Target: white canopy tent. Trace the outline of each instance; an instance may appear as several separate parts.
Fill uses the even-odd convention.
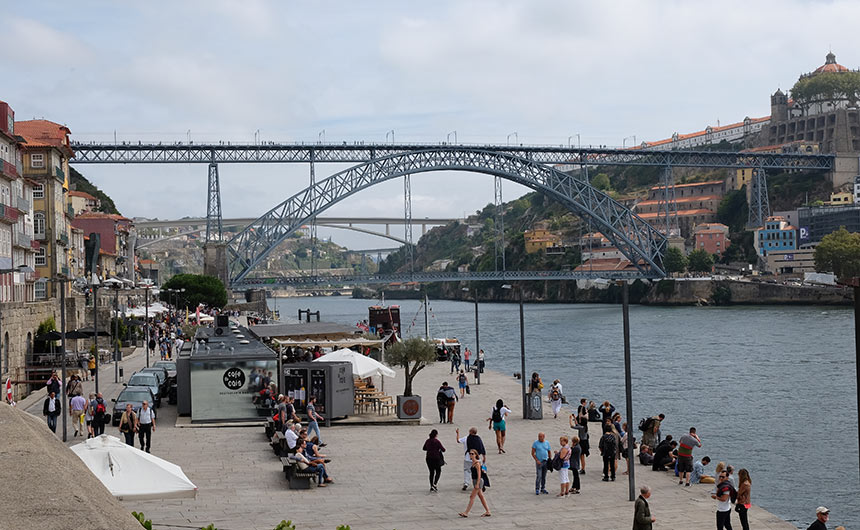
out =
[[[114,436],[102,435],[71,447],[71,450],[77,454],[90,470],[105,486],[113,496],[121,500],[137,500],[187,498],[196,498],[197,487],[188,479],[179,466],[128,445]]]
[[[396,377],[396,372],[390,368],[372,358],[348,349],[340,349],[328,353],[313,361],[314,362],[335,362],[346,361],[351,362],[352,366],[353,375],[361,378],[365,378],[375,376],[380,376],[392,378]]]

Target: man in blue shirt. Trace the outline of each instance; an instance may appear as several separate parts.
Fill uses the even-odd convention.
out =
[[[714,483],[714,478],[705,474],[705,467],[710,463],[710,459],[708,456],[704,456],[701,460],[693,464],[693,470],[690,477],[690,483],[696,484],[701,483]]]
[[[546,481],[547,467],[549,464],[549,455],[551,451],[550,443],[545,440],[545,433],[539,432],[537,440],[532,444],[531,455],[535,461],[536,469],[536,474],[535,485],[536,495],[543,494],[549,494],[545,487]]]

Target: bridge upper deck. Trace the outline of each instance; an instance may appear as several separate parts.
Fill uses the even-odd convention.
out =
[[[700,167],[705,168],[741,168],[831,170],[834,164],[835,154],[785,154],[706,151],[656,150],[525,145],[411,144],[376,143],[260,144],[233,144],[226,142],[203,144],[185,143],[149,144],[119,143],[72,143],[76,154],[73,164],[201,163],[365,163],[372,160],[410,152],[443,151],[478,151],[507,154],[545,164]]]

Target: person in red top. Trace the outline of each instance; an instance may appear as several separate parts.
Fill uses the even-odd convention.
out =
[[[691,427],[688,434],[682,435],[679,440],[678,451],[678,470],[680,475],[679,485],[686,482],[686,486],[690,486],[690,479],[693,469],[693,462],[692,455],[693,447],[702,447],[700,438],[697,436],[695,427]]]

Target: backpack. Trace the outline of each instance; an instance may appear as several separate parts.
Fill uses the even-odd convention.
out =
[[[95,411],[96,415],[104,415],[106,412],[106,408],[103,399],[99,398],[96,401]]]
[[[441,408],[443,407],[447,407],[447,403],[448,399],[446,395],[443,391],[438,391],[436,396],[437,406]]]
[[[738,495],[738,493],[736,489],[729,482],[730,494],[730,499],[732,504],[736,503]]]
[[[552,459],[551,464],[551,468],[554,470],[559,470],[562,468],[563,462],[559,452],[558,451]]]
[[[502,421],[501,411],[495,408],[494,407],[491,417],[492,421],[497,423]]]
[[[638,428],[641,432],[649,432],[653,426],[654,418],[642,418],[639,423]]]
[[[551,393],[551,400],[556,401],[557,401],[560,399],[560,395],[558,391],[559,390],[553,390]]]
[[[607,433],[603,435],[603,436],[599,445],[603,445],[602,450],[606,455],[613,456],[616,454],[618,444],[616,442],[615,436],[611,433]]]

